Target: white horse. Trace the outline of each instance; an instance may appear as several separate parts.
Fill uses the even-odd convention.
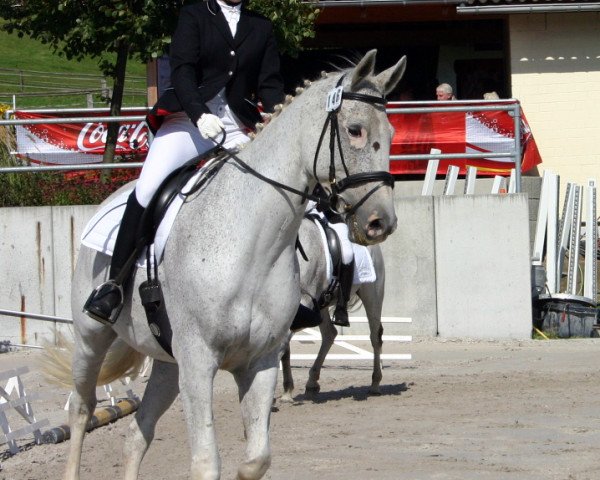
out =
[[[385,280],[385,268],[381,248],[376,244],[368,247],[376,274],[376,281],[353,286],[353,296],[357,295],[362,302],[368,319],[370,331],[370,339],[374,354],[372,380],[369,390],[372,395],[381,395],[380,384],[382,378],[381,359],[383,328],[381,322],[382,305],[384,296]],[[302,222],[299,232],[299,238],[308,261],[299,256],[301,289],[308,298],[303,301],[320,298],[323,292],[327,291],[330,280],[327,273],[326,256],[330,253],[325,250],[319,229],[313,220],[306,219]],[[322,321],[319,326],[322,340],[318,354],[309,372],[309,377],[305,387],[305,394],[309,399],[320,391],[319,379],[321,370],[327,355],[333,344],[338,332],[331,320],[330,313],[330,305],[335,304],[335,296],[320,309]],[[281,401],[292,402],[294,386],[290,360],[290,343],[282,357],[283,389]]]
[[[220,478],[221,467],[213,418],[213,381],[218,369],[230,371],[237,382],[246,440],[245,458],[238,468],[238,479],[260,479],[270,466],[269,421],[279,364],[300,299],[298,267],[294,245],[307,202],[302,193],[312,192],[318,181],[333,192],[331,202],[344,212],[352,240],[367,245],[383,241],[396,227],[391,176],[387,173],[392,130],[386,114],[384,98],[400,80],[405,68],[405,58],[379,74],[374,73],[376,50],[369,51],[354,69],[325,76],[300,92],[239,155],[217,163],[220,167],[182,207],[170,233],[159,274],[172,329],[172,358],[160,347],[150,331],[136,291],[146,276],[144,269],[137,270],[125,294],[125,304],[115,325],[109,328],[80,313],[90,291],[107,279],[110,258],[82,246],[73,279],[72,299],[75,339],[72,367],[74,390],[69,409],[71,440],[65,479],[79,479],[81,453],[86,426],[96,406],[95,389],[99,376],[104,383],[128,373],[145,355],[155,359],[142,402],[130,426],[124,452],[125,479],[137,479],[141,461],[153,438],[156,422],[181,392],[191,452],[191,479],[213,480]],[[328,130],[327,148],[319,148]],[[101,369],[105,358],[110,369]]]

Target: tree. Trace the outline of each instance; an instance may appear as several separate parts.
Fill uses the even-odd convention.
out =
[[[110,116],[120,115],[125,79],[125,71],[128,58],[136,58],[145,62],[166,52],[170,43],[170,36],[175,28],[179,10],[186,0],[4,0],[0,4],[0,17],[6,20],[2,28],[10,33],[15,32],[20,36],[26,35],[49,45],[57,53],[69,59],[79,60],[85,57],[97,58],[102,73],[113,80],[113,95],[111,99]],[[314,36],[313,24],[317,15],[316,2],[305,3],[299,0],[249,0],[248,7],[269,17],[273,22],[281,51],[293,56],[297,54],[304,39]],[[109,123],[104,162],[113,161],[118,132],[118,123]]]
[[[305,39],[313,38],[315,34],[314,25],[320,11],[317,0],[301,1],[303,0],[250,0],[248,3],[248,8],[262,14],[272,21],[280,52],[289,56],[296,57],[302,48],[302,43]]]

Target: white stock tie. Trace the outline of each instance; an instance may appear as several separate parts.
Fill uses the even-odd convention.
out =
[[[241,4],[234,6],[230,6],[220,1],[218,2],[225,17],[229,25],[232,35],[235,36],[237,29],[237,24],[239,20],[240,16]]]

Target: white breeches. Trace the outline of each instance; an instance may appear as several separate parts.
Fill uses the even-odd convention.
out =
[[[185,112],[179,112],[167,116],[158,131],[151,145],[135,188],[136,197],[141,206],[146,207],[149,203],[164,179],[173,171],[193,158],[206,152],[216,145],[211,139],[203,139],[197,127],[191,121]],[[220,93],[207,104],[212,113],[219,117],[225,126],[226,140],[223,146],[229,149],[233,149],[251,140],[246,134],[246,129],[231,111],[224,100],[224,96]],[[220,134],[216,141],[221,141]]]

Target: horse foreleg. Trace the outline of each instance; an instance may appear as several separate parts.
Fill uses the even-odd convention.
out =
[[[143,397],[141,404],[129,426],[128,437],[124,448],[125,480],[134,480],[138,478],[140,465],[144,456],[154,437],[156,423],[173,402],[179,393],[177,364],[154,360],[151,373]]]
[[[370,339],[374,355],[373,362],[372,382],[368,393],[375,395],[381,395],[380,386],[382,378],[381,360],[383,328],[381,322],[381,317],[383,297],[383,290],[384,274],[380,273],[377,281],[373,284],[363,284],[357,293],[361,299],[368,319],[370,332]]]
[[[213,393],[214,379],[217,369],[217,364],[214,359],[209,356],[197,354],[197,346],[187,346],[188,351],[195,352],[193,356],[189,353],[186,362],[179,361],[179,386],[184,409],[190,442],[191,460],[191,466],[190,479],[195,480],[218,480],[220,476],[221,464],[218,451],[213,414]]]
[[[238,480],[257,480],[263,477],[271,463],[271,453],[269,439],[269,425],[272,400],[274,393],[277,379],[279,355],[277,352],[263,359],[260,364],[233,374],[238,385],[239,395],[246,440],[246,449],[244,462],[238,468]]]
[[[81,331],[83,327],[75,325],[75,343],[72,364],[74,388],[69,403],[69,421],[71,438],[67,463],[64,476],[64,480],[78,480],[79,476],[83,443],[88,424],[93,414],[97,403],[96,392],[96,384],[106,353],[116,336],[112,329],[105,327],[94,328],[83,334]]]
[[[290,343],[288,342],[281,359],[282,372],[283,378],[283,393],[280,399],[283,402],[293,402],[293,398],[294,384],[293,377],[291,369],[290,352]]]
[[[326,356],[331,348],[338,333],[331,320],[328,309],[324,309],[321,313],[323,320],[320,325],[320,330],[322,338],[322,342],[316,359],[309,372],[309,378],[305,387],[305,395],[310,397],[319,392],[320,388],[319,382],[320,376],[320,372],[324,363]]]

